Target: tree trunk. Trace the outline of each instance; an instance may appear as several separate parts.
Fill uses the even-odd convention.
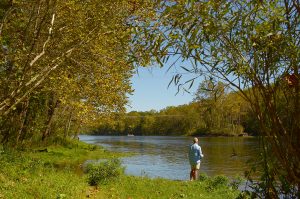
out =
[[[16,144],[15,147],[17,147],[19,143],[20,138],[23,132],[27,118],[27,115],[29,103],[29,99],[27,99],[24,104],[24,106],[22,111],[20,115],[21,121],[21,125],[19,130],[17,134],[16,140]]]
[[[46,128],[43,132],[42,137],[42,141],[43,141],[48,137],[50,133],[50,129],[52,122],[55,111],[59,103],[59,100],[56,100],[56,102],[52,104],[53,103],[50,103],[48,113],[48,118],[46,122]],[[52,98],[54,98],[53,96]]]
[[[70,125],[71,125],[72,115],[73,111],[71,109],[69,116],[68,121],[65,127],[64,134],[64,138],[67,138],[69,133]]]
[[[80,123],[74,132],[73,140],[74,139],[79,139],[78,135],[79,133],[79,129],[81,128],[81,124]]]

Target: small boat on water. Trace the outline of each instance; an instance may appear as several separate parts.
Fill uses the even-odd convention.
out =
[[[134,136],[134,134],[127,134],[127,136]]]

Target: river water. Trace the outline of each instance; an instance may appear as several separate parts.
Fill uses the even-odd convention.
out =
[[[130,157],[122,158],[122,163],[126,168],[125,173],[129,175],[144,176],[152,178],[158,177],[177,180],[188,180],[190,168],[188,161],[188,147],[192,142],[192,137],[174,136],[97,136],[81,135],[80,140],[85,142],[102,146],[108,150],[122,152],[133,152],[138,155]],[[249,169],[254,159],[257,159],[258,155],[259,142],[256,138],[248,137],[202,137],[198,139],[204,155],[201,164],[200,172],[205,173],[209,176],[220,175],[224,175],[233,178],[239,176],[243,176],[245,170]]]

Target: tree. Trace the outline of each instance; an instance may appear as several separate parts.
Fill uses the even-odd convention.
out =
[[[245,104],[245,100],[241,99],[237,95],[233,93],[229,93],[229,86],[221,82],[217,82],[212,78],[203,81],[199,86],[195,95],[194,101],[199,104],[199,108],[203,114],[202,116],[202,120],[205,121],[206,131],[218,134],[235,135],[241,135],[244,129],[241,124],[241,109],[243,104]],[[236,98],[233,100],[230,98],[232,97]]]
[[[92,0],[84,1],[71,1],[67,2],[52,0],[38,0],[30,1],[18,0],[1,2],[0,13],[0,45],[2,49],[0,56],[0,112],[1,140],[6,142],[10,138],[18,140],[24,137],[29,128],[33,128],[36,136],[40,136],[44,139],[53,133],[68,135],[70,131],[77,133],[94,125],[100,121],[110,117],[116,112],[121,112],[125,111],[124,105],[128,102],[126,94],[132,92],[129,80],[132,74],[133,66],[128,58],[130,31],[127,21],[134,12],[138,12],[143,5],[139,1],[131,2],[121,0],[111,1],[96,1]]]
[[[263,148],[274,155],[265,156],[265,161],[269,162],[265,167],[265,181],[266,185],[265,194],[270,197],[279,197],[275,188],[275,178],[284,180],[295,186],[300,185],[300,159],[298,155],[300,151],[299,145],[300,141],[299,76],[300,38],[299,34],[300,8],[300,2],[291,0],[261,1],[180,1],[157,1],[157,7],[154,11],[157,17],[150,17],[144,16],[133,22],[136,32],[134,36],[133,45],[138,52],[142,49],[148,54],[141,58],[138,54],[133,55],[140,64],[158,63],[162,64],[171,56],[180,56],[182,61],[192,60],[190,67],[184,67],[185,71],[189,72],[196,77],[207,74],[227,83],[240,93],[249,103],[259,122],[262,135],[268,137]],[[180,86],[193,84],[193,80],[185,82],[178,81],[181,76],[177,74],[172,80]],[[272,167],[267,166],[272,162]]]

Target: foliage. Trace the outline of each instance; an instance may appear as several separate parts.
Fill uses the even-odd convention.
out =
[[[299,159],[300,114],[299,101],[300,90],[299,77],[299,41],[300,5],[298,1],[287,0],[263,1],[170,1],[157,1],[157,6],[154,11],[157,17],[150,17],[142,16],[131,24],[136,27],[133,42],[133,46],[138,50],[143,49],[147,55],[143,61],[137,60],[140,64],[157,63],[163,65],[171,56],[178,57],[177,62],[170,66],[179,68],[195,76],[189,81],[181,81],[184,72],[178,72],[171,81],[180,88],[187,89],[193,84],[195,78],[208,75],[207,79],[214,78],[230,85],[242,95],[250,105],[258,121],[261,135],[271,138],[265,147],[270,147],[268,151],[275,160],[270,162],[261,162],[261,164],[273,164],[275,175],[267,178],[276,182],[283,177],[295,187],[299,185],[300,178]],[[272,183],[266,183],[266,186],[271,186],[265,191],[271,191],[265,195],[272,198],[278,197],[279,193]],[[269,161],[265,157],[263,161]]]
[[[86,131],[92,128],[100,121],[109,121],[115,113],[124,112],[124,107],[127,102],[127,94],[132,92],[129,80],[133,71],[133,65],[128,58],[130,31],[127,21],[133,13],[138,12],[145,5],[136,1],[137,5],[124,0],[108,1],[100,1],[96,0],[67,2],[51,0],[41,1],[37,0],[31,1],[19,0],[15,1],[1,1],[0,8],[0,94],[0,142],[8,146],[24,145],[33,142],[44,141],[51,136],[76,137],[79,131]]]
[[[285,179],[285,177],[280,175],[278,179],[276,178],[278,175],[276,172],[278,168],[275,167],[276,163],[273,161],[277,161],[274,157],[265,155],[272,153],[269,151],[265,152],[260,154],[257,161],[261,164],[253,164],[251,169],[249,171],[245,171],[245,176],[247,179],[247,183],[249,188],[244,190],[241,194],[241,198],[245,197],[258,198],[266,198],[273,194],[273,197],[277,197],[278,195],[282,198],[298,198],[298,191],[296,187]],[[266,141],[270,138],[261,138],[264,145],[271,144]],[[270,150],[270,147],[265,146],[263,150]],[[260,176],[260,178],[253,178],[254,174],[256,176]],[[277,190],[273,190],[274,187]]]
[[[206,187],[206,189],[210,191],[219,187],[224,186],[228,186],[229,182],[228,184],[229,181],[227,177],[223,176],[215,176],[215,177],[208,181],[208,183]]]
[[[245,181],[242,177],[239,176],[237,177],[230,182],[230,185],[233,189],[238,190],[240,185]]]
[[[206,175],[208,174],[202,173],[200,173],[198,179],[200,181],[205,181],[209,179],[210,178]]]
[[[208,191],[212,191],[216,189],[220,189],[222,187],[230,187],[234,190],[238,190],[238,187],[242,184],[243,180],[242,178],[238,177],[234,179],[230,180],[226,176],[220,175],[212,177],[208,177],[205,173],[200,173],[198,180],[201,182],[205,182],[205,189]]]
[[[210,96],[209,91],[204,91],[208,94],[205,98],[200,97],[202,90],[202,85],[200,85],[199,90],[195,95],[194,102],[188,104],[175,107],[168,107],[159,111],[138,112],[134,111],[125,114],[113,123],[107,123],[103,122],[93,133],[98,134],[116,134],[153,135],[212,135],[216,136],[221,135],[234,136],[243,135],[245,131],[248,133],[249,126],[252,126],[251,133],[253,135],[257,135],[259,129],[252,124],[257,121],[252,112],[248,103],[235,92],[227,93],[222,93],[217,99],[212,95]]]
[[[116,179],[122,175],[124,170],[121,166],[121,161],[118,159],[114,159],[112,160],[111,160],[103,162],[93,162],[88,164],[86,170],[88,177],[88,183],[92,186],[99,185],[103,183],[107,183],[110,180]]]

